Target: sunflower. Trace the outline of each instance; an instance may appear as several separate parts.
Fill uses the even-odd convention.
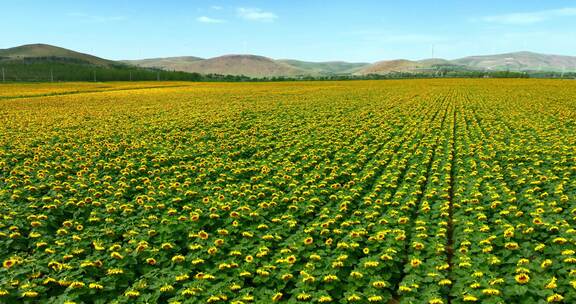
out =
[[[487,288],[489,289],[483,289],[482,292],[483,294],[488,295],[499,295],[500,293],[501,292],[497,289],[491,288]]]
[[[77,289],[84,287],[86,285],[83,282],[75,281],[73,282],[69,285],[70,288]]]
[[[87,286],[91,289],[101,290],[105,287],[103,285],[96,283],[91,283]]]
[[[551,279],[545,286],[546,289],[553,289],[557,288],[557,279],[556,277],[552,277]]]
[[[136,297],[140,296],[140,292],[139,292],[135,290],[129,290],[124,293],[125,296],[129,298],[138,298]]]
[[[357,279],[362,278],[364,275],[360,272],[356,271],[352,271],[350,274],[351,277]]]
[[[122,274],[125,272],[121,269],[117,268],[111,268],[113,269],[108,269],[107,271],[107,275],[115,275]]]
[[[208,239],[209,235],[208,233],[203,230],[199,231],[197,235],[198,235],[198,237],[204,240]]]
[[[533,219],[533,224],[538,225],[542,225],[543,223],[542,219],[540,218],[537,218]]]
[[[331,275],[327,275],[323,277],[323,281],[326,282],[332,282],[337,281],[339,280],[338,276],[330,274]]]
[[[184,281],[188,279],[189,279],[189,275],[187,274],[180,274],[175,277],[175,280],[178,282]]]
[[[376,281],[372,283],[372,286],[375,288],[381,289],[382,288],[386,288],[384,287],[388,286],[387,282],[383,281]]]
[[[515,250],[519,248],[519,247],[518,243],[514,242],[509,242],[505,244],[505,248],[509,250]]]
[[[409,218],[407,217],[401,217],[400,219],[399,217],[398,223],[401,224],[405,224],[409,222]]]
[[[313,243],[313,239],[312,237],[308,237],[306,238],[305,238],[303,242],[304,242],[305,245],[311,245]]]
[[[272,298],[273,303],[274,302],[276,302],[280,301],[283,295],[283,294],[279,292],[275,294],[274,294]]]
[[[187,288],[183,290],[179,293],[183,296],[192,296],[197,294],[197,292],[192,289],[188,288]]]
[[[464,295],[463,300],[463,301],[468,302],[474,302],[478,301],[478,298],[472,295]]]
[[[208,254],[213,255],[215,255],[218,251],[219,250],[215,247],[212,247],[207,250]]]
[[[566,243],[567,242],[569,241],[565,238],[561,237],[557,237],[552,240],[553,243],[562,245]]]
[[[411,292],[412,290],[413,289],[408,286],[404,285],[400,285],[398,289],[401,292]]]
[[[173,249],[175,247],[170,243],[162,243],[161,246],[162,249],[167,250]]]
[[[39,296],[39,293],[34,291],[26,291],[22,293],[22,296],[29,298],[34,298]]]
[[[347,300],[350,302],[360,301],[361,299],[361,297],[360,296],[356,294],[353,294],[349,296],[348,295]]]
[[[412,247],[416,250],[420,250],[424,249],[425,245],[423,243],[417,242],[413,242],[413,243]]]
[[[2,265],[4,269],[5,268],[8,269],[12,267],[13,265],[14,267],[15,261],[11,259],[9,259],[4,261],[3,261]]]
[[[415,268],[421,265],[422,263],[422,261],[418,259],[415,258],[410,261],[410,265]]]
[[[547,298],[547,302],[559,302],[563,301],[564,297],[562,295],[558,294],[554,294],[548,297]]]
[[[184,262],[186,258],[184,257],[186,256],[180,255],[176,255],[171,258],[171,261],[175,263],[179,263]]]
[[[160,292],[166,293],[171,292],[175,289],[174,288],[172,285],[165,284],[167,285],[164,285],[160,288]]]
[[[365,268],[371,268],[378,267],[380,263],[377,261],[366,261],[366,263],[365,261],[363,265],[364,267]]]
[[[530,281],[530,277],[526,274],[524,273],[522,273],[515,276],[516,283],[517,281],[520,284],[525,284],[529,282]]]
[[[287,262],[290,264],[294,264],[297,260],[297,259],[294,255],[290,255],[292,256],[288,256],[286,259],[286,263]]]

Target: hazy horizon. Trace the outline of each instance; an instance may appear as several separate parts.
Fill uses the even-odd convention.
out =
[[[81,3],[66,0],[47,3],[38,1],[4,3],[0,18],[14,30],[3,33],[0,48],[8,48],[24,44],[45,43],[114,60],[123,60],[181,56],[193,56],[208,58],[229,54],[252,54],[278,59],[292,59],[308,61],[328,61],[373,62],[392,59],[419,60],[433,57],[447,59],[523,51],[572,56],[576,55],[576,3],[572,1],[524,1],[521,8],[517,3],[504,3],[493,1],[478,3],[461,3],[457,1],[445,1],[441,3],[414,1],[403,3],[382,3],[378,1],[366,1],[361,4],[335,0],[328,5],[317,0],[275,3],[266,1],[207,1],[203,3],[190,3],[183,1],[164,1],[160,3],[144,3],[129,1],[102,1],[91,3]]]

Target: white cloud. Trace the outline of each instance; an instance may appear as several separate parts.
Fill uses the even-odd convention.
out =
[[[271,22],[275,21],[278,17],[277,15],[271,12],[265,11],[258,8],[238,8],[237,11],[238,16],[243,19],[251,21],[266,22]]]
[[[211,6],[211,9],[215,10],[219,10],[223,9],[223,7],[221,6],[214,5],[216,6]]]
[[[226,22],[225,20],[213,18],[205,16],[201,16],[197,18],[196,17],[196,21],[203,23],[210,23],[214,24],[218,23],[222,23]]]
[[[576,8],[562,8],[560,9],[556,9],[531,12],[514,13],[499,15],[490,16],[486,16],[479,18],[473,19],[473,21],[479,21],[488,23],[509,24],[524,25],[537,23],[552,19],[561,17],[576,16]]]

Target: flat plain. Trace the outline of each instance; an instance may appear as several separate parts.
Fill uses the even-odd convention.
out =
[[[494,303],[576,302],[576,82],[567,80],[431,79],[372,81],[247,83],[121,83],[7,84],[0,87],[0,303],[303,303]]]

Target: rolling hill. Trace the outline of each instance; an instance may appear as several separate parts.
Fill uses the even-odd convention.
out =
[[[417,61],[413,61],[402,59],[396,60],[389,60],[377,62],[363,68],[359,70],[356,74],[360,75],[373,74],[383,74],[395,72],[415,72],[422,67]]]
[[[410,73],[433,72],[440,69],[459,70],[468,69],[465,66],[456,64],[448,60],[436,58],[431,59],[427,59],[415,61],[403,59],[381,61],[364,67],[353,74],[360,75],[378,74],[399,73]]]
[[[527,71],[565,71],[576,71],[576,57],[568,56],[542,54],[530,52],[516,52],[493,55],[477,56],[473,56],[461,58],[451,62],[477,69],[496,70]]]
[[[275,61],[267,57],[252,55],[226,55],[207,59],[191,61],[179,66],[177,70],[185,72],[193,72],[203,74],[241,75],[253,77],[295,76],[307,74],[305,71],[289,65]],[[161,68],[166,69],[166,67]]]
[[[108,60],[91,55],[77,52],[67,49],[55,46],[44,44],[30,44],[6,49],[0,49],[0,60],[6,61],[35,60],[58,60],[102,66],[109,66],[119,64],[114,61]]]
[[[428,72],[442,69],[454,71],[457,70],[461,71],[465,70],[472,71],[500,71],[523,72],[535,72],[539,71],[556,72],[572,72],[576,71],[576,57],[570,56],[552,55],[529,52],[516,52],[503,54],[476,56],[472,56],[451,60],[439,59],[437,58],[414,61],[401,59],[395,60],[381,61],[365,67],[356,72],[357,75],[378,74],[384,74],[398,72],[416,73],[421,72]]]
[[[283,60],[275,60],[277,61],[294,67],[307,72],[312,75],[340,74],[351,74],[356,72],[370,63],[353,63],[341,61],[323,62],[312,62],[295,60],[285,59]]]
[[[180,57],[153,58],[140,60],[122,60],[121,62],[132,65],[141,67],[152,68],[159,68],[161,69],[179,71],[185,69],[187,65],[193,62],[199,61],[205,59],[201,58],[192,56],[184,56]]]

